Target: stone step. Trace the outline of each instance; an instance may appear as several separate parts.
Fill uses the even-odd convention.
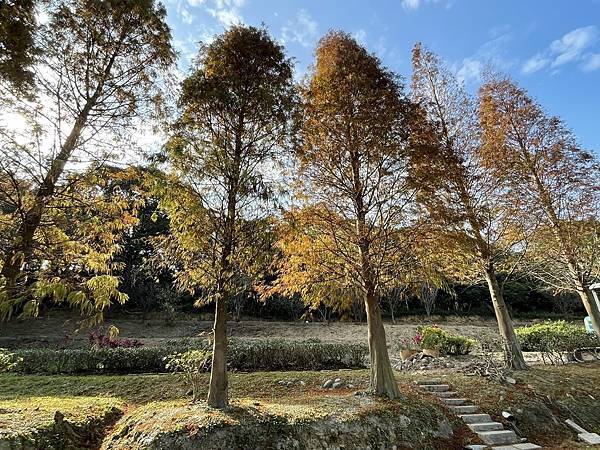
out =
[[[485,444],[492,445],[515,444],[520,442],[520,440],[512,430],[499,430],[497,431],[488,431],[478,432],[477,435],[482,439]]]
[[[497,422],[484,422],[482,423],[476,423],[470,424],[468,425],[471,430],[475,432],[490,431],[502,430],[504,429],[502,424]]]
[[[438,379],[433,379],[429,380],[423,380],[416,382],[420,385],[435,385],[442,384],[442,380]]]
[[[467,399],[461,398],[443,398],[442,400],[446,405],[459,406],[464,405],[467,401]]]
[[[449,385],[445,384],[433,384],[431,385],[421,385],[421,389],[422,388],[428,391],[436,392],[449,391]]]
[[[504,446],[495,446],[491,448],[494,450],[534,450],[543,448],[535,444],[529,443],[521,443],[519,444],[510,445]]]
[[[447,398],[454,397],[458,395],[456,392],[452,391],[445,391],[443,392],[433,392],[433,394],[441,398]]]
[[[479,413],[481,414],[467,414],[459,415],[459,418],[465,422],[467,424],[483,423],[487,423],[492,422],[492,420],[489,414]]]
[[[478,407],[474,405],[464,405],[462,406],[449,406],[449,409],[456,414],[471,414],[475,413],[478,409]]]

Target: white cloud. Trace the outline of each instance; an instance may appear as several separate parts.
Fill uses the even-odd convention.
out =
[[[402,5],[405,9],[410,10],[415,10],[419,8],[420,6],[421,0],[403,0],[402,3]]]
[[[598,31],[596,26],[588,26],[586,27],[578,28],[566,34],[560,39],[553,41],[550,46],[550,51],[557,55],[552,63],[552,67],[556,67],[571,61],[579,59],[583,50],[593,44],[598,40]]]
[[[245,0],[212,0],[212,5],[205,9],[224,26],[230,26],[235,24],[239,24],[244,22],[241,12],[241,8],[245,5]],[[200,1],[198,0],[190,0],[193,1]]]
[[[366,46],[366,41],[367,33],[364,29],[360,29],[353,33],[354,40],[355,38],[358,43],[359,43],[364,46]]]
[[[459,81],[464,83],[475,82],[479,82],[483,79],[482,74],[486,67],[500,67],[506,70],[514,66],[515,62],[511,55],[507,51],[507,46],[513,38],[510,25],[492,28],[489,33],[492,38],[485,42],[471,55],[452,65],[452,69]]]
[[[598,70],[600,70],[600,53],[596,53],[594,54],[590,54],[586,55],[585,60],[581,67],[581,69],[585,72],[590,72]]]
[[[305,47],[309,47],[313,43],[317,36],[317,32],[318,24],[304,8],[297,11],[296,16],[293,20],[288,20],[284,26],[283,26],[281,31],[283,43],[290,42],[296,42]]]
[[[183,23],[190,24],[191,24],[193,20],[193,16],[190,13],[186,8],[182,8],[182,9],[180,12],[181,19]]]
[[[482,72],[484,67],[483,63],[477,59],[473,58],[465,58],[456,73],[456,78],[461,82],[465,83],[471,81],[480,81]]]
[[[584,53],[585,50],[595,45],[599,40],[598,26],[587,26],[572,30],[550,44],[547,49],[534,55],[525,62],[522,68],[522,72],[526,74],[533,73],[547,67],[555,69],[566,64],[583,61],[580,66],[582,70],[587,71],[596,70],[595,67],[596,62],[594,57]]]
[[[547,66],[550,62],[550,60],[542,55],[538,53],[530,58],[523,64],[522,71],[525,74],[530,74],[538,71],[542,69]]]
[[[442,0],[402,0],[402,5],[405,10],[410,11],[414,11],[419,9],[422,4],[427,3],[440,3]],[[453,2],[450,0],[445,0],[445,7],[447,10],[451,8]]]

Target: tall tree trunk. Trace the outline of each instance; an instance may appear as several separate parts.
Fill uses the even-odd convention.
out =
[[[208,405],[217,408],[224,408],[228,406],[227,348],[227,325],[228,303],[230,295],[230,287],[232,263],[231,259],[234,249],[237,197],[241,158],[241,132],[239,128],[236,137],[235,153],[233,163],[233,176],[229,182],[227,196],[227,211],[223,226],[223,237],[222,252],[220,260],[219,275],[213,332],[213,351],[210,381],[207,399]],[[243,116],[240,121],[243,125]]]
[[[505,303],[501,289],[498,283],[494,268],[491,264],[486,268],[485,275],[493,305],[500,333],[502,337],[503,341],[506,363],[511,369],[518,370],[525,370],[528,368],[525,362],[513,325],[511,318]]]
[[[600,311],[599,306],[595,299],[591,290],[587,287],[582,285],[577,291],[577,292],[581,299],[587,313],[591,320],[594,331],[596,335],[600,337]]]
[[[224,408],[228,406],[228,389],[227,366],[227,296],[226,290],[222,290],[222,293],[218,295],[215,308],[215,315],[213,333],[213,346],[212,363],[209,388],[207,401],[208,405],[217,408]]]
[[[381,315],[381,312],[377,298],[372,289],[368,289],[365,300],[368,328],[368,339],[370,354],[370,380],[371,388],[375,393],[386,396],[391,399],[402,397],[401,396],[390,361],[388,353],[385,332]]]

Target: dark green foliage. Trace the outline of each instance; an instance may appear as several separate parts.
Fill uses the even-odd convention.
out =
[[[258,370],[270,371],[275,370],[317,370],[365,367],[365,361],[368,351],[366,345],[328,343],[306,342],[293,342],[282,340],[270,340],[239,343],[235,343],[230,350],[230,364],[231,368],[245,371]]]
[[[68,349],[64,350],[36,349],[19,350],[12,352],[17,356],[22,358],[21,362],[13,371],[24,373],[45,373],[49,374],[68,373],[133,373],[156,372],[166,372],[165,358],[174,352],[174,348],[142,347],[134,348],[105,348],[88,350],[84,349]]]
[[[34,61],[36,50],[34,43],[34,36],[37,26],[35,18],[36,0],[0,0],[0,80],[7,80],[16,91],[27,92],[34,85],[34,76],[30,68]]]
[[[12,371],[23,373],[44,373],[48,374],[67,373],[135,373],[156,372],[160,373],[169,371],[167,364],[173,354],[186,352],[190,350],[207,349],[207,341],[197,341],[193,344],[187,340],[169,342],[162,347],[79,349],[56,350],[48,349],[38,349],[16,350],[12,352],[15,358],[23,358]],[[228,357],[228,367],[232,370],[250,371],[305,370],[317,370],[364,367],[364,359],[367,354],[367,349],[364,345],[281,341],[256,341],[245,343],[234,341],[229,344]],[[206,364],[206,370],[210,370],[210,364]]]

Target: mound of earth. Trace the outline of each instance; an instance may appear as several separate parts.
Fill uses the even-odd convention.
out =
[[[103,450],[150,449],[190,450],[199,448],[206,450],[263,448],[268,449],[394,449],[412,448],[429,449],[442,448],[451,450],[463,448],[463,442],[458,436],[464,433],[464,429],[455,433],[461,426],[455,419],[448,418],[442,408],[431,404],[424,405],[412,398],[408,401],[388,401],[360,395],[330,395],[319,398],[286,400],[284,404],[273,400],[236,402],[228,409],[221,411],[214,410],[200,404],[190,404],[158,402],[143,407],[121,420],[103,443]]]

